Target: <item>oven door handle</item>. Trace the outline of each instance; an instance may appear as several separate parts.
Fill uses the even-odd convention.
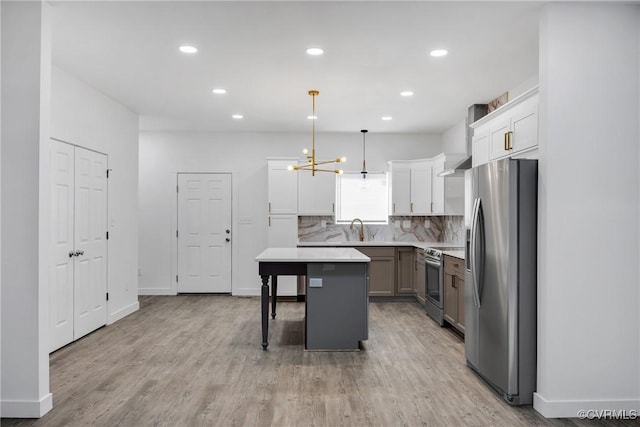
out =
[[[426,264],[439,269],[441,268],[441,264],[439,261],[435,261],[425,258],[425,262]]]

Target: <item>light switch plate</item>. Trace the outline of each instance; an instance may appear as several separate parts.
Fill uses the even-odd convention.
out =
[[[309,278],[309,287],[312,288],[321,288],[322,286],[322,278]]]
[[[431,228],[430,227],[430,221],[429,219],[425,219],[424,222],[424,227],[427,229]]]
[[[401,221],[397,220],[395,221],[394,222],[394,226],[396,229],[400,229],[400,222]]]
[[[409,220],[403,220],[403,228],[407,229],[411,227],[411,221]]]

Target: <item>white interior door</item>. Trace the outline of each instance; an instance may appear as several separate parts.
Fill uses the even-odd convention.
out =
[[[107,311],[106,307],[107,277],[106,261],[107,247],[106,233],[107,229],[106,217],[107,189],[106,173],[108,156],[75,146],[75,204],[74,239],[76,251],[74,273],[74,340],[106,324]]]
[[[222,173],[198,174],[178,173],[178,293],[231,293],[231,175]]]
[[[50,352],[55,350],[106,324],[107,313],[106,304],[107,276],[106,264],[107,244],[106,240],[107,186],[106,180],[107,156],[62,142],[51,140],[50,150],[51,180],[51,236],[50,299]]]
[[[50,153],[51,187],[51,226],[50,297],[50,351],[53,351],[73,341],[74,329],[74,316],[73,295],[74,241],[73,237],[74,227],[74,146],[52,140]]]

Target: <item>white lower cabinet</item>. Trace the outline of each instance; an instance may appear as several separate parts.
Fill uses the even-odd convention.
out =
[[[281,247],[294,248],[297,246],[298,234],[298,219],[297,215],[270,215],[268,219],[268,247]],[[278,296],[297,296],[297,278],[294,276],[282,276],[278,278]]]

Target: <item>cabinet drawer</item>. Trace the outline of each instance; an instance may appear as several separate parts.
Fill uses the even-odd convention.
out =
[[[395,257],[395,247],[355,247],[355,249],[370,257]]]
[[[444,269],[445,273],[453,275],[458,275],[464,278],[465,261],[461,259],[447,255],[445,255],[444,260]]]

